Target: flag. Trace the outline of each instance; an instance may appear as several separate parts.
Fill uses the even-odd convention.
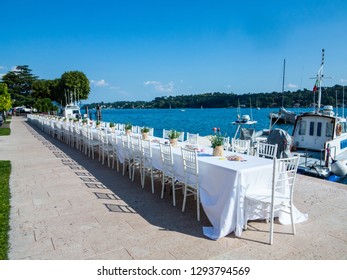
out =
[[[316,82],[313,88],[313,89],[314,94],[319,86],[319,81],[322,77],[323,75],[322,70],[323,72],[323,63],[322,63],[318,71],[317,76]]]
[[[315,93],[319,85],[319,83],[318,79],[317,79],[315,84],[313,88],[313,92]]]

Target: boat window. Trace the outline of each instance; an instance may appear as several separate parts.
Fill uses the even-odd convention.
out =
[[[320,122],[318,122],[317,127],[317,136],[321,136],[322,128],[322,123]]]
[[[79,110],[73,110],[73,114],[79,114]]]
[[[299,135],[305,135],[306,133],[306,121],[301,121],[300,124],[299,131]]]
[[[315,123],[314,122],[310,122],[309,135],[313,136],[314,134],[314,125]]]
[[[333,127],[333,123],[327,123],[326,126],[326,137],[332,137]]]

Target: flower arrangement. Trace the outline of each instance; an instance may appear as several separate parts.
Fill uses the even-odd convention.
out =
[[[212,148],[214,148],[218,146],[223,146],[224,142],[224,137],[221,133],[220,128],[215,128],[214,126],[213,131],[214,131],[214,135],[210,137],[209,138],[210,142],[211,141]]]
[[[178,137],[182,134],[181,133],[175,130],[170,130],[170,132],[166,135],[171,139],[175,139],[180,138]]]
[[[127,130],[131,130],[132,128],[132,124],[131,123],[127,123],[126,125],[125,123],[124,129]]]
[[[148,134],[150,129],[148,127],[145,127],[141,128],[142,139],[144,140],[148,140]]]
[[[109,126],[112,128],[113,127],[115,127],[115,123],[114,122],[110,122]]]

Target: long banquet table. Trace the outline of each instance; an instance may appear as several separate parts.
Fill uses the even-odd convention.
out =
[[[203,147],[203,152],[198,152],[199,174],[199,180],[201,204],[212,226],[203,228],[204,235],[212,239],[218,239],[227,235],[232,232],[237,236],[241,236],[245,218],[247,219],[252,217],[244,217],[244,213],[243,202],[246,190],[255,188],[266,185],[270,187],[272,178],[273,161],[268,159],[247,155],[240,155],[245,161],[231,161],[224,157],[216,157],[212,156],[212,148],[208,147]],[[184,177],[183,163],[181,156],[181,146],[185,146],[187,143],[179,143],[178,147],[173,147],[174,163],[175,173],[177,179],[183,181]],[[159,142],[167,142],[167,139],[152,137],[152,146],[153,166],[157,169],[161,170],[160,149]],[[300,213],[295,207],[295,223],[307,220],[307,215]],[[118,141],[118,155],[120,162],[124,162],[124,159],[121,146],[121,141]],[[283,217],[279,216],[280,223],[284,224],[288,224],[288,215]],[[114,135],[120,140],[121,131],[116,131]],[[95,138],[97,138],[97,128],[92,129]],[[109,141],[113,138],[111,132],[108,128]],[[225,156],[236,153],[225,152]],[[57,128],[63,130],[62,126]]]
[[[244,224],[243,203],[243,199],[246,189],[271,184],[273,161],[268,159],[242,154],[244,161],[230,161],[225,157],[216,157],[212,156],[212,148],[204,147],[205,152],[198,152],[200,197],[203,209],[212,225],[211,227],[204,227],[203,230],[204,235],[212,239],[218,239],[227,235],[232,232],[237,236],[241,236],[242,230]],[[181,147],[186,143],[179,143],[178,147],[173,147],[174,163],[175,175],[178,180],[183,180],[184,176],[183,163],[181,157]],[[168,140],[157,138],[155,142],[152,142],[152,159],[154,168],[158,169],[162,168],[160,157],[160,147],[158,141],[164,142]],[[120,143],[118,156],[123,163],[123,156]],[[230,155],[236,153],[225,152],[225,156]]]

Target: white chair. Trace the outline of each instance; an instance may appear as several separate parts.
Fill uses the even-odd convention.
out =
[[[199,171],[198,165],[197,150],[188,149],[181,147],[182,158],[183,162],[184,170],[184,196],[182,208],[182,212],[184,212],[187,198],[187,196],[194,195],[196,200],[197,216],[197,221],[200,221],[200,202],[199,181],[199,177],[198,179]]]
[[[162,188],[161,197],[163,200],[166,182],[171,182],[172,193],[173,199],[173,206],[176,206],[176,191],[177,189],[181,189],[183,187],[180,187],[176,188],[176,179],[174,169],[174,164],[172,150],[172,146],[168,144],[166,144],[160,143],[160,151],[162,167]]]
[[[111,157],[113,158],[114,156],[113,151],[113,147],[111,143],[109,143],[108,137],[106,129],[102,129],[104,130],[100,130],[100,137],[99,142],[100,140],[99,149],[99,159],[101,155],[102,161],[102,165],[104,165],[105,161],[105,157],[107,158],[108,166],[109,168],[111,165]]]
[[[136,133],[141,133],[140,128],[141,127],[137,126],[133,125],[131,129],[132,133],[138,134]]]
[[[230,150],[231,145],[230,142],[230,137],[224,137],[223,144],[223,149],[227,151]]]
[[[76,123],[74,129],[75,129],[74,138],[75,143],[76,147],[76,149],[80,150],[81,151],[83,144],[83,139],[82,130],[79,125],[80,124]]]
[[[132,181],[134,181],[135,173],[136,169],[138,169],[140,173],[141,179],[142,182],[142,158],[141,141],[140,137],[138,135],[136,136],[132,136],[130,137],[131,141],[131,156],[132,176]]]
[[[244,140],[232,138],[231,145],[231,151],[234,152],[243,153],[248,155],[250,152],[250,140]]]
[[[128,135],[122,135],[121,138],[121,142],[123,157],[124,158],[123,165],[123,169],[122,173],[124,177],[125,173],[126,166],[128,167],[129,179],[131,179],[131,159],[132,161],[130,138]]]
[[[99,139],[94,139],[93,132],[91,127],[87,127],[87,134],[88,142],[87,147],[88,153],[88,157],[92,157],[94,160],[94,153],[99,149],[99,145],[100,145]]]
[[[186,136],[187,138],[186,142],[193,145],[198,145],[198,141],[199,135],[198,133],[195,134],[187,132]]]
[[[119,163],[118,146],[118,139],[116,134],[114,133],[112,133],[111,136],[111,144],[113,149],[112,156],[113,154],[112,165],[112,169],[115,168],[115,161],[116,163],[116,168],[118,173],[119,171]]]
[[[277,144],[271,144],[260,142],[258,142],[256,148],[256,156],[261,157],[272,159],[275,157],[276,157],[277,151]]]
[[[147,174],[149,174],[151,179],[152,194],[153,192],[154,194],[154,182],[153,171],[152,156],[152,152],[151,141],[149,140],[142,140],[141,144],[142,156],[142,177],[141,184],[143,189],[145,185],[145,179]]]
[[[271,186],[266,186],[260,187],[260,186],[253,190],[246,191],[244,203],[244,214],[245,229],[247,229],[247,216],[248,214],[265,216],[270,222],[270,234],[269,245],[273,244],[273,228],[275,213],[282,211],[290,215],[292,229],[292,233],[295,234],[295,229],[293,207],[293,195],[299,159],[299,155],[294,157],[280,159],[274,158],[274,162],[272,184]],[[262,204],[264,210],[260,211],[259,208]]]
[[[80,151],[84,152],[85,155],[87,155],[88,151],[88,144],[89,140],[88,135],[88,131],[87,131],[88,129],[86,125],[84,125],[81,130],[82,137],[83,141],[83,149]]]
[[[63,131],[63,127],[61,121],[59,120],[57,120],[55,124],[55,125],[57,129],[56,136],[58,140],[62,141],[63,139],[63,135],[64,135]]]

